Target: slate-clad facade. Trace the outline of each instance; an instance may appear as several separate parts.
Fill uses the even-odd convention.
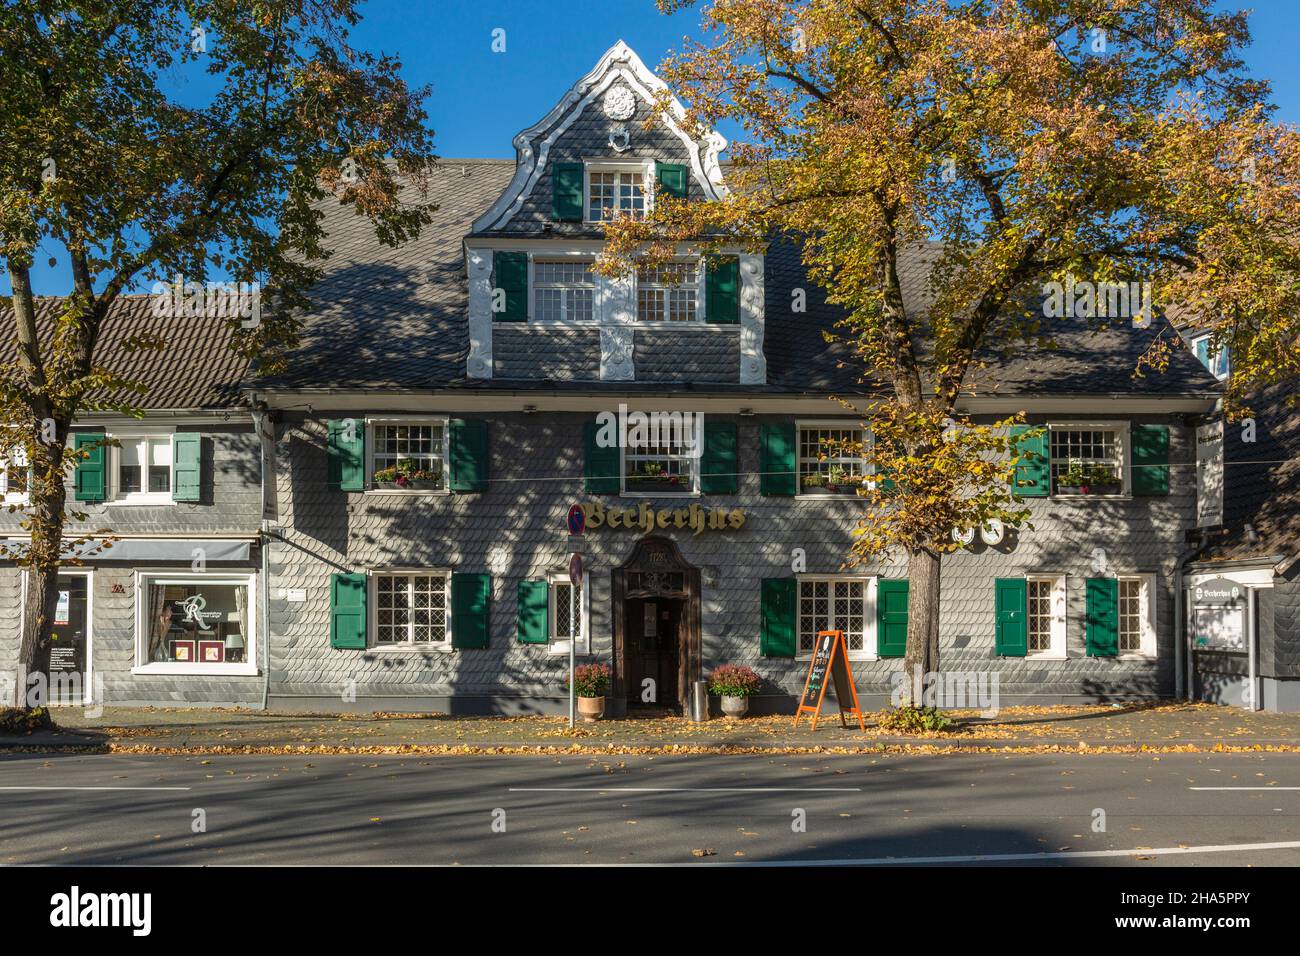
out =
[[[439,208],[420,239],[392,249],[377,243],[365,220],[332,201],[320,206],[335,255],[316,289],[294,362],[275,378],[251,378],[241,366],[185,362],[148,402],[146,420],[165,443],[139,442],[142,482],[167,475],[172,501],[86,502],[92,526],[111,526],[134,550],[88,560],[93,663],[109,703],[230,703],[295,709],[537,713],[563,710],[568,653],[613,666],[612,714],[645,704],[680,708],[688,686],[721,663],[749,664],[765,681],[756,709],[792,710],[817,629],[844,629],[862,703],[879,707],[900,667],[909,598],[902,556],[844,570],[860,508],[851,484],[871,478],[855,460],[818,460],[823,441],[861,428],[831,396],[871,397],[846,348],[823,337],[840,315],[803,273],[797,245],[777,237],[761,252],[729,248],[709,264],[685,248],[667,270],[609,278],[591,272],[609,208],[635,214],[664,192],[703,202],[725,195],[721,137],[690,138],[671,116],[645,125],[660,81],[620,42],[537,123],[514,138],[515,161],[442,159],[432,174]],[[1155,329],[1062,327],[1057,350],[1007,357],[989,352],[964,410],[983,423],[1026,410],[1032,459],[1021,477],[1031,525],[1003,536],[990,529],[944,560],[940,613],[943,668],[998,677],[1001,703],[1144,699],[1173,695],[1185,670],[1178,568],[1198,519],[1197,425],[1213,413],[1220,386],[1191,354],[1174,356],[1165,375],[1130,375]],[[698,458],[671,436],[651,445],[602,441],[602,416],[668,413],[697,426]],[[136,474],[117,449],[70,480],[113,499]],[[935,249],[918,243],[900,263],[907,309],[923,313]],[[21,574],[0,568],[0,609],[18,608]],[[87,418],[76,431],[128,440],[125,423]],[[12,666],[18,635],[0,623],[0,670]],[[574,505],[586,516],[587,533],[572,540],[565,521]],[[195,572],[188,557],[195,547],[221,555]],[[583,579],[569,580],[570,553],[582,550]],[[82,594],[72,582],[68,602],[74,616]]]
[[[436,223],[418,242],[390,251],[365,240],[343,211],[324,208],[329,233],[344,236],[343,264],[324,277],[298,362],[280,378],[255,383],[249,395],[274,417],[278,515],[268,542],[271,706],[530,713],[562,710],[569,640],[576,639],[579,659],[614,666],[613,713],[648,702],[680,707],[683,688],[721,663],[749,664],[765,679],[759,708],[788,710],[805,674],[811,630],[834,625],[847,631],[861,698],[875,706],[887,696],[906,628],[906,573],[900,559],[842,571],[860,508],[852,494],[830,493],[828,466],[807,460],[819,436],[859,426],[829,396],[868,393],[843,348],[822,338],[837,316],[802,272],[797,245],[777,239],[760,255],[735,250],[712,270],[683,251],[684,273],[667,288],[646,273],[611,280],[585,270],[603,239],[596,194],[633,213],[658,187],[704,202],[725,192],[717,137],[692,142],[668,121],[642,128],[658,80],[620,43],[537,124],[515,137],[516,163],[443,160],[433,187],[445,198]],[[1195,419],[1212,411],[1218,386],[1191,355],[1175,357],[1167,376],[1128,375],[1147,340],[1129,328],[1071,329],[1057,351],[1012,360],[989,354],[971,414],[986,422],[1025,408],[1043,455],[1027,499],[1034,525],[993,544],[980,539],[945,560],[941,612],[944,668],[998,675],[1003,703],[1167,697],[1175,690],[1174,592],[1178,558],[1196,521]],[[703,456],[695,464],[598,443],[598,417],[623,411],[700,413]],[[1066,494],[1049,462],[1054,454],[1111,454],[1122,482],[1105,494]],[[902,264],[909,309],[924,310],[931,249],[919,244]],[[577,545],[564,525],[571,506],[583,508],[589,529]],[[582,586],[567,579],[572,548],[583,549]],[[401,459],[412,479],[398,486]]]

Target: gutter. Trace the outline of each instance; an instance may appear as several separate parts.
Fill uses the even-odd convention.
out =
[[[269,524],[263,512],[259,525],[258,537],[261,553],[260,589],[261,593],[260,610],[261,637],[260,646],[261,666],[263,675],[261,708],[264,712],[268,708],[269,692],[269,646],[271,637],[269,623]],[[259,441],[258,458],[264,457],[261,448],[262,430],[266,412],[264,406],[250,403],[250,415],[253,421],[254,431]],[[268,479],[265,467],[259,467],[260,500],[264,511],[266,499],[266,483]]]

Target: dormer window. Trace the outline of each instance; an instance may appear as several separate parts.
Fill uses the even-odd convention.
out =
[[[587,221],[595,223],[612,221],[617,218],[627,216],[637,219],[644,218],[649,204],[646,170],[644,164],[594,164],[587,166]]]

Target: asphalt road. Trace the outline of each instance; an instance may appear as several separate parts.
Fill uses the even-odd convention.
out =
[[[1065,866],[1300,865],[1300,762],[1292,755],[1030,756],[510,757],[503,756],[426,758],[315,756],[309,758],[11,754],[0,756],[0,862],[15,864],[244,864],[739,863],[935,862]],[[1105,832],[1093,832],[1098,810],[1105,813]]]

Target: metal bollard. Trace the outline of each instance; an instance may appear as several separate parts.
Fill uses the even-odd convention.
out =
[[[697,681],[692,683],[689,707],[689,719],[693,722],[703,722],[709,719],[707,684],[705,681]]]

